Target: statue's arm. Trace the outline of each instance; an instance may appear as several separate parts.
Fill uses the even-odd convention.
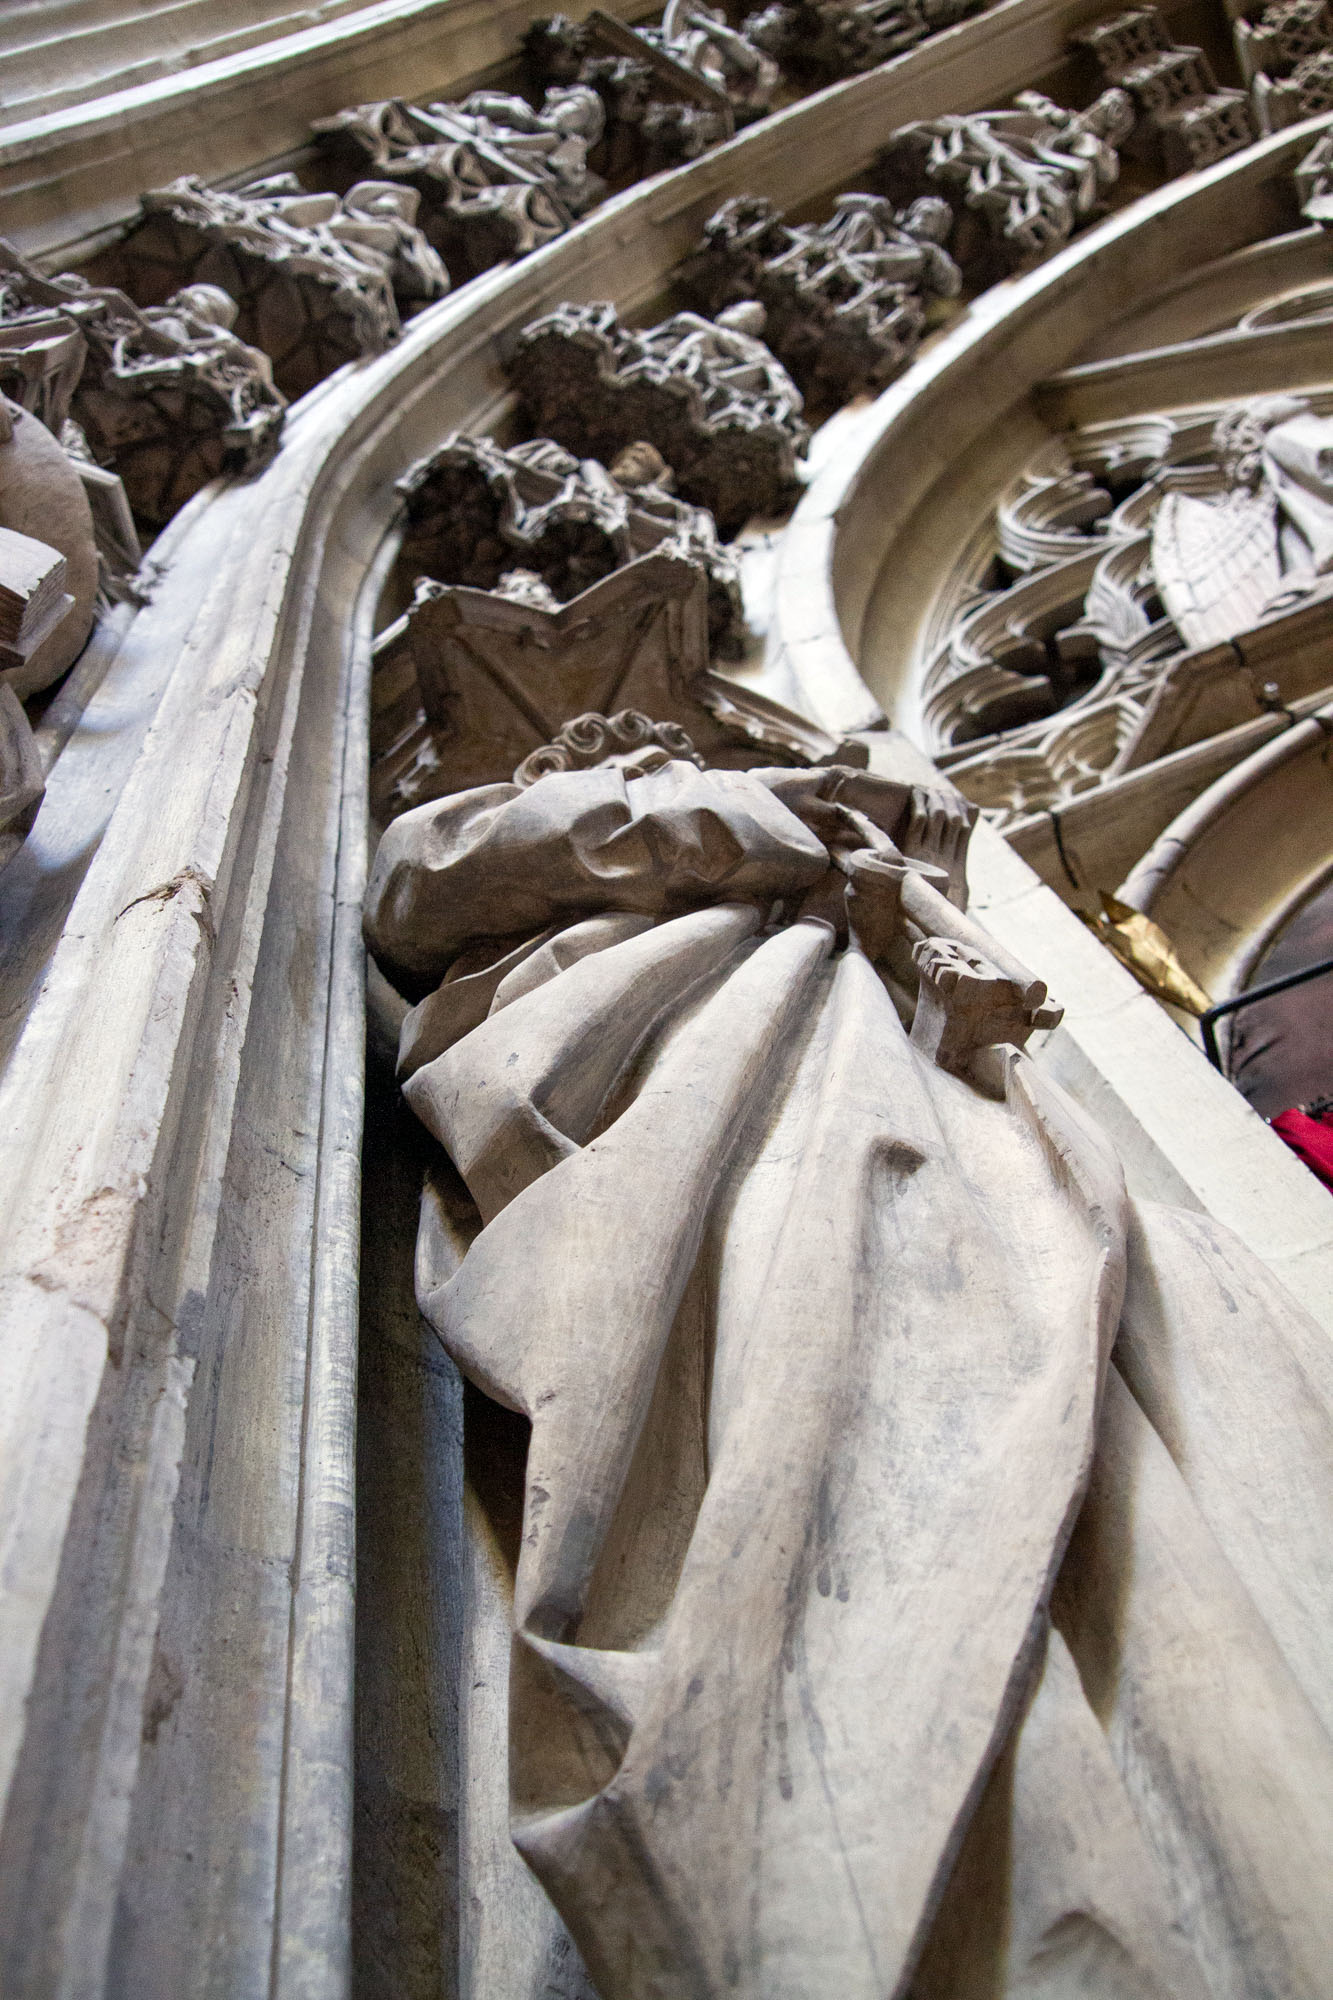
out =
[[[368,945],[385,970],[406,991],[419,991],[439,979],[462,947],[472,938],[520,930],[529,914],[534,837],[550,830],[516,825],[507,809],[524,796],[513,784],[498,784],[474,789],[419,806],[392,822],[380,840],[365,895],[363,926]]]

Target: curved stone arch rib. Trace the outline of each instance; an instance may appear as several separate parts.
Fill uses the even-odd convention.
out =
[[[1295,909],[1323,882],[1333,864],[1333,704],[1325,704],[1222,775],[1176,816],[1122,885],[1121,897],[1165,928],[1192,973],[1217,1002],[1244,990],[1255,965]]]

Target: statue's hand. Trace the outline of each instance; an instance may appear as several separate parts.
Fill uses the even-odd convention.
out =
[[[908,858],[933,863],[948,877],[948,898],[960,908],[965,904],[965,859],[975,809],[951,787],[913,784],[842,766],[828,766],[809,769],[755,770],[749,775],[758,778],[833,851],[863,848],[876,830]]]
[[[910,858],[928,861],[943,869],[949,878],[948,899],[960,908],[966,905],[966,852],[975,814],[968,802],[952,788],[913,785],[906,822],[896,839],[903,853]]]

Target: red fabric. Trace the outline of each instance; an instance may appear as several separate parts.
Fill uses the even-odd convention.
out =
[[[1293,1108],[1282,1112],[1271,1120],[1272,1127],[1329,1190],[1333,1192],[1333,1115],[1325,1114],[1315,1118],[1298,1109]]]

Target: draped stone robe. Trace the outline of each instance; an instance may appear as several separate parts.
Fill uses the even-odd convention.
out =
[[[466,1182],[476,1220],[427,1201],[417,1258],[420,1305],[466,1375],[532,1424],[514,1608],[510,1768],[513,1837],[573,1933],[603,2000],[885,2000],[893,1994],[1315,1994],[1328,1973],[1329,1720],[1314,1713],[1331,1580],[1326,1533],[1289,1519],[1243,1403],[1276,1375],[1304,1504],[1328,1522],[1329,1369],[1318,1337],[1233,1244],[1226,1282],[1203,1224],[1162,1210],[1136,1219],[1134,1394],[1114,1375],[1088,1504],[1107,1355],[1121,1317],[1130,1221],[1118,1164],[1088,1120],[1017,1049],[996,1050],[974,1079],[941,1070],[912,1043],[885,978],[837,911],[825,845],[777,795],[777,774],[703,772],[678,761],[638,777],[607,768],[479,789],[407,813],[383,837],[367,902],[367,933],[385,968],[422,998],[402,1035],[407,1096]],[[1225,1462],[1233,1451],[1269,1522],[1234,1507]],[[1080,1547],[1059,1570],[1081,1506]]]

